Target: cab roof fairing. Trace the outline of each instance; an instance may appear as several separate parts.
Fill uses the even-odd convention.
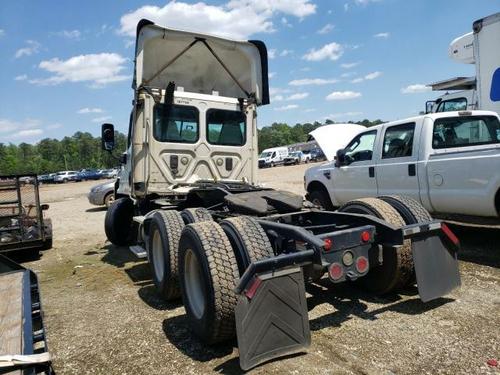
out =
[[[214,90],[221,96],[247,99],[249,94],[254,97],[257,105],[269,104],[269,95],[267,50],[265,44],[259,40],[236,41],[198,33],[164,28],[144,19],[138,22],[136,36],[134,74],[132,85],[134,89],[144,86],[166,88],[169,82],[173,81],[177,87],[183,87],[185,91],[211,95]],[[221,59],[222,65],[212,53],[209,48]]]

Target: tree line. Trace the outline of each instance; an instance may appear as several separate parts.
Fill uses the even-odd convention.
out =
[[[77,132],[73,135],[65,137],[61,140],[46,138],[35,144],[21,143],[17,145],[0,143],[0,175],[13,174],[34,173],[38,174],[49,173],[65,170],[79,170],[85,168],[111,168],[118,165],[117,156],[126,149],[127,138],[125,134],[116,131],[115,137],[116,145],[114,156],[101,149],[101,137],[93,137],[89,132]],[[292,144],[307,141],[308,133],[324,124],[316,121],[312,123],[298,123],[293,126],[283,123],[274,123],[258,130],[259,152],[267,148]],[[381,120],[370,121],[364,120],[356,123],[368,127],[381,124]],[[335,124],[330,120],[326,120],[325,124]]]

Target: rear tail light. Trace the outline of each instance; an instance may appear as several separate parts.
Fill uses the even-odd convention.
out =
[[[327,251],[331,250],[332,246],[332,240],[329,238],[328,238],[324,240],[324,244],[323,246],[325,250],[326,251]]]
[[[361,256],[356,259],[356,270],[360,273],[364,273],[368,270],[369,264],[367,257]]]
[[[329,266],[329,275],[332,280],[339,280],[343,275],[343,267],[338,263],[334,263]]]
[[[447,225],[444,223],[442,223],[441,226],[442,230],[449,240],[456,246],[460,246],[460,241]]]
[[[362,242],[369,242],[371,239],[371,235],[369,231],[363,231],[361,234],[361,238]]]

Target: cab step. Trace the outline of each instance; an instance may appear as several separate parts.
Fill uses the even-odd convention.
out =
[[[142,246],[138,245],[132,245],[134,246],[129,246],[129,250],[138,258],[141,259],[147,258],[147,253],[145,249]]]

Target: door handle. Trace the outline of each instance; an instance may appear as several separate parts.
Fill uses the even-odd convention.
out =
[[[369,166],[369,177],[371,178],[375,177],[375,169],[372,165],[370,168]]]
[[[416,168],[415,164],[409,164],[408,167],[408,175],[411,176],[416,176]]]

